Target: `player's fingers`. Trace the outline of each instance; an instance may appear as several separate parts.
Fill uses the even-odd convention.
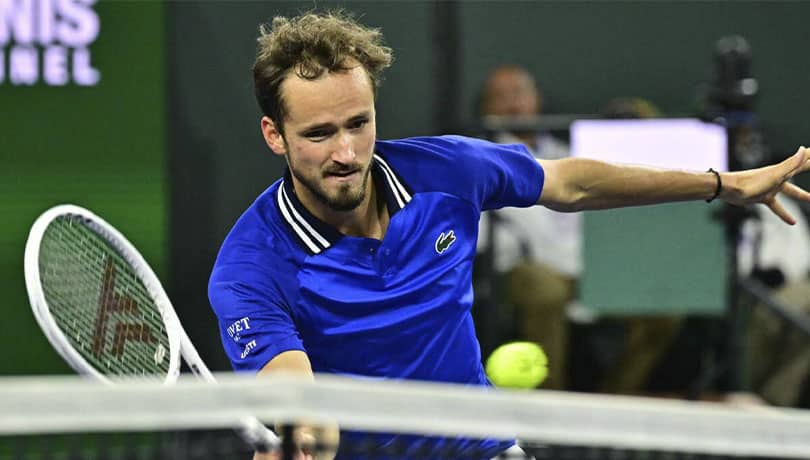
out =
[[[806,171],[810,167],[809,158],[810,151],[802,145],[792,157],[787,159],[786,162],[787,173],[785,176],[786,179],[792,178],[795,174]]]
[[[792,183],[785,183],[783,186],[782,191],[784,194],[792,198],[803,201],[810,202],[810,192],[807,191],[796,185]]]
[[[786,223],[793,226],[796,222],[792,215],[786,210],[778,200],[774,198],[770,201],[766,203],[771,210],[775,214],[779,217]]]
[[[803,150],[805,155],[804,158],[805,160],[803,166],[802,165],[803,170],[807,170],[807,168],[810,168],[810,148],[802,146],[799,150]]]

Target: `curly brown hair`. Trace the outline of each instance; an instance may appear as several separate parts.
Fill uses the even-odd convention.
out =
[[[361,64],[368,74],[375,94],[381,79],[382,71],[391,65],[393,58],[392,49],[384,45],[381,30],[360,25],[353,17],[342,11],[323,13],[309,13],[290,18],[280,16],[274,17],[271,23],[261,25],[256,58],[253,68],[255,94],[260,108],[275,124],[283,136],[283,122],[287,111],[280,90],[281,85],[291,70],[301,78],[315,80],[326,72],[338,72],[350,70],[352,60]]]

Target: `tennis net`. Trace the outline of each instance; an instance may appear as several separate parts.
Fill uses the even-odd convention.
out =
[[[609,460],[634,459],[810,459],[810,412],[766,407],[742,408],[715,403],[542,391],[505,391],[453,385],[318,376],[316,383],[285,375],[256,379],[248,375],[218,375],[219,386],[183,377],[174,386],[142,381],[123,381],[113,385],[100,384],[77,377],[0,378],[0,459],[167,459],[250,458],[252,451],[229,428],[252,416],[277,426],[283,434],[304,420],[308,425],[340,426],[342,431],[340,445],[341,458],[462,459],[512,458]],[[415,440],[440,438],[458,440],[502,439],[506,446],[516,438],[526,454],[492,454],[492,450],[454,447],[483,444],[420,442]],[[295,458],[282,453],[279,458]],[[334,446],[316,445],[327,450]]]

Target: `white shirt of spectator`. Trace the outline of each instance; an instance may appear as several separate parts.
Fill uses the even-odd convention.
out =
[[[810,232],[807,221],[798,204],[788,197],[780,196],[780,201],[786,210],[796,218],[796,224],[792,226],[786,224],[778,217],[762,205],[756,205],[756,209],[759,219],[750,219],[744,223],[738,253],[738,264],[739,274],[743,276],[750,275],[754,265],[754,261],[758,259],[759,267],[763,269],[778,268],[784,274],[786,283],[793,283],[807,279],[810,268]],[[755,254],[759,245],[759,255]]]
[[[534,206],[529,208],[506,208],[496,211],[500,221],[496,224],[495,241],[496,250],[495,261],[495,269],[499,272],[506,272],[524,259],[547,266],[564,275],[579,279],[582,272],[582,213],[561,213],[539,206]],[[549,159],[558,159],[570,156],[570,150],[566,144],[547,134],[543,134],[537,137],[536,148],[529,149],[536,158]],[[489,212],[484,212],[479,224],[478,252],[484,251],[489,242],[488,229]],[[496,137],[495,141],[504,144],[522,143],[516,136],[504,133]],[[522,242],[524,242],[530,254],[523,254]]]

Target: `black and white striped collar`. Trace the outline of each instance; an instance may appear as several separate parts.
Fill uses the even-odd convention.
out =
[[[283,220],[290,229],[293,235],[306,251],[312,254],[318,254],[330,247],[344,236],[333,227],[317,218],[308,211],[299,200],[294,192],[293,183],[289,170],[287,170],[283,180],[277,191],[277,204]],[[402,209],[412,200],[413,194],[412,190],[379,154],[374,154],[374,160],[372,164],[372,177],[377,191],[383,191],[390,217]]]

